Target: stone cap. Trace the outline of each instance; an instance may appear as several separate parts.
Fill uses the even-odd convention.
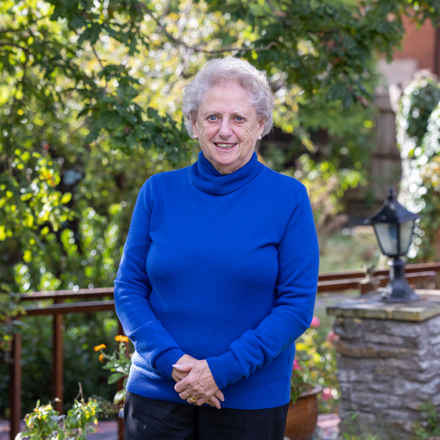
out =
[[[368,319],[381,319],[403,321],[421,322],[434,317],[440,314],[440,290],[417,290],[416,293],[420,296],[420,300],[407,303],[386,303],[381,300],[382,295],[380,290],[375,292],[352,299],[348,299],[326,308],[327,314],[337,317],[348,317]]]

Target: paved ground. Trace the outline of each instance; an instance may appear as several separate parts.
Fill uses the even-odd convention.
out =
[[[318,419],[318,427],[313,440],[336,440],[338,436],[338,427],[339,419],[336,414],[326,414],[324,415],[320,415]],[[117,440],[117,423],[112,421],[108,422],[100,422],[97,431],[88,437],[89,440]],[[9,440],[9,427],[7,421],[3,420],[0,420],[0,440]]]

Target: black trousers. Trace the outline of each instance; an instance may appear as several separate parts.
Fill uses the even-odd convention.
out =
[[[242,410],[223,408],[219,410],[206,405],[200,407],[166,401],[150,399],[128,392],[124,410],[125,426],[125,440],[283,440],[288,405],[279,407],[259,410]]]

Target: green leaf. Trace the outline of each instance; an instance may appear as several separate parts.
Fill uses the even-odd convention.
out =
[[[115,383],[123,377],[123,375],[119,373],[114,373],[110,375],[108,379],[108,384],[113,384]]]

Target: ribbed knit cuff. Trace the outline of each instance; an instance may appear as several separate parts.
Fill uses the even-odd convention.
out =
[[[173,348],[164,352],[158,356],[155,361],[155,367],[161,374],[163,376],[167,378],[171,378],[172,371],[173,369],[172,365],[173,365],[185,354],[182,350],[177,348]]]
[[[219,356],[207,358],[208,365],[216,383],[219,389],[223,389],[227,386],[238,381],[244,376],[243,371],[239,362],[231,351],[228,351],[223,354]]]

